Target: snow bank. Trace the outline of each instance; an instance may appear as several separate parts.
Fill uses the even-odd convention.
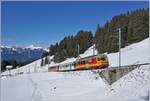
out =
[[[149,45],[149,38],[146,39],[138,43],[136,43],[121,49],[121,65],[130,65],[144,63],[148,63],[150,62]],[[12,75],[14,75],[18,73],[18,72],[22,73],[35,72],[45,72],[49,70],[47,69],[51,66],[60,65],[58,64],[63,64],[71,62],[73,62],[77,59],[73,57],[74,58],[69,58],[64,61],[60,63],[55,63],[53,60],[51,63],[44,66],[41,66],[41,59],[40,59],[29,64],[21,67],[17,69],[11,70]],[[119,56],[118,52],[116,53],[109,53],[111,54],[104,53],[108,55],[109,65],[109,67],[114,67],[118,66],[118,60],[119,62],[118,58]],[[95,48],[95,45],[93,45],[82,54],[78,55],[82,58],[86,57],[91,56],[94,54],[98,54],[98,52]],[[3,73],[1,74],[3,75],[7,75],[10,73],[7,71]],[[49,59],[52,60],[54,56],[50,56]]]
[[[110,101],[115,100],[128,101],[147,100],[150,90],[150,70],[149,66],[141,66],[141,67],[134,70],[117,81],[111,86],[107,85],[98,75],[89,71],[65,72],[67,73],[54,72],[52,73],[46,72],[48,67],[54,65],[58,65],[53,62],[52,63],[42,67],[40,66],[41,62],[41,59],[38,60],[25,66],[21,67],[17,69],[11,70],[11,72],[14,76],[17,73],[24,73],[26,74],[9,77],[5,77],[1,78],[1,97],[2,101],[43,101],[66,100],[106,100]],[[149,38],[137,43],[133,44],[122,49],[121,48],[122,54],[122,65],[128,65],[140,63],[145,63],[149,62]],[[112,53],[107,55],[110,63],[110,67],[119,65],[118,64],[118,53]],[[82,54],[80,54],[80,57],[86,57],[92,55],[93,55],[93,47],[95,46],[91,46],[86,52]],[[75,58],[71,58],[61,63],[65,63],[75,61]],[[10,73],[7,71],[3,73],[1,74],[3,75]],[[95,49],[95,54],[97,54],[97,52]]]
[[[24,75],[20,75],[16,77],[6,78],[1,78],[1,101],[31,101],[31,96],[33,91],[33,87],[32,86],[29,82],[27,78],[28,77]]]
[[[150,62],[150,58],[149,55],[150,57],[149,51],[150,53],[149,46],[149,38],[146,39],[138,43],[136,43],[121,49],[121,65],[130,65],[144,63],[148,63]],[[119,62],[118,58],[119,60],[119,54],[117,53],[110,53],[112,54],[108,54],[108,56],[110,67],[114,67],[119,65],[118,62],[119,64],[118,60]]]
[[[44,66],[41,66],[41,63],[42,59],[39,59],[31,63],[21,67],[14,69],[10,70],[11,75],[15,75],[27,73],[41,72],[45,72],[48,71],[48,67],[53,66],[51,65],[55,65],[57,64],[52,61],[51,64],[48,64]],[[3,75],[8,75],[9,73],[9,71],[6,71],[1,74]],[[52,60],[54,56],[49,56],[49,59]]]
[[[105,84],[102,80],[101,78],[97,79],[95,79],[95,75],[88,71],[85,71],[83,72],[57,73],[40,73],[24,74],[20,76],[6,78],[2,78],[2,101],[27,101],[44,101],[63,100],[90,100],[94,99],[97,100],[103,98],[100,96],[104,96],[106,94],[104,93],[106,89]]]
[[[98,54],[98,52],[95,48],[95,45],[92,46],[84,52],[85,53],[78,55],[82,58],[94,55]]]
[[[13,77],[3,78],[1,78],[2,90],[1,88],[2,97],[2,101],[33,101],[50,101],[59,100],[57,101],[64,100],[105,100],[110,101],[114,100],[129,101],[138,100],[143,101],[147,99],[148,99],[148,94],[150,86],[150,67],[145,65],[146,66],[141,66],[141,67],[134,70],[117,81],[111,86],[106,83],[95,73],[90,71],[60,72],[51,72],[39,73],[25,74]]]
[[[122,99],[127,101],[128,100],[148,100],[149,95],[150,91],[150,65],[144,65],[146,66],[142,66],[132,71],[126,75],[121,78],[112,85],[110,90],[108,91],[109,93],[107,96],[108,99],[117,100]]]

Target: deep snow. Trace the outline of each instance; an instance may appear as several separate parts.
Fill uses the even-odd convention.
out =
[[[121,49],[121,65],[129,65],[136,64],[145,63],[149,63],[150,61],[150,55],[149,51],[150,53],[149,44],[149,38],[146,39],[138,43],[135,43],[131,45]],[[108,58],[110,63],[109,62],[111,68],[112,67],[118,66],[119,60],[118,60],[119,58],[118,53],[110,53],[112,54],[108,54]]]
[[[56,64],[53,62],[50,64],[43,67],[40,66],[40,63],[41,59],[38,60],[32,63],[22,67],[21,68],[12,70],[11,73],[15,76],[7,77],[2,77],[1,80],[1,101],[40,101],[69,100],[94,100],[123,101],[136,101],[138,100],[143,101],[147,101],[150,90],[150,65],[144,66],[139,67],[141,68],[137,68],[131,72],[124,76],[118,80],[113,84],[111,86],[109,85],[96,74],[90,71],[81,71],[61,73],[52,72],[54,73],[46,72],[48,67]],[[137,43],[133,44],[122,49],[122,65],[128,65],[140,63],[145,63],[149,62],[149,38]],[[118,53],[111,53],[113,54],[108,54],[108,58],[110,62],[110,67],[119,65],[117,63]],[[89,56],[93,54],[93,49],[91,46],[85,53],[80,55],[80,57],[82,57]],[[61,62],[64,63],[74,61],[75,61],[75,57],[70,59],[65,60],[67,61]],[[19,72],[25,73],[21,75],[14,75]],[[1,74],[4,75],[8,74],[8,72],[5,72]],[[95,49],[95,53],[97,54],[97,52]],[[52,59],[53,57],[54,56],[49,57]]]
[[[148,93],[150,90],[150,70],[149,66],[143,66],[141,67],[136,69],[131,72],[117,81],[111,86],[106,84],[97,74],[93,74],[93,73],[89,71],[85,71],[64,73],[51,73],[47,72],[43,73],[39,73],[25,74],[13,77],[6,78],[2,78],[2,101],[42,101],[67,100],[103,100],[114,101],[119,100],[128,101],[139,100],[144,101],[149,98],[148,97]]]

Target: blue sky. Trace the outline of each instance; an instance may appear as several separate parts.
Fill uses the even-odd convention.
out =
[[[133,1],[135,2],[127,1],[122,2],[114,1],[109,1],[105,2],[103,1],[87,2],[75,1],[77,2],[69,1],[71,2],[66,1],[60,2],[53,1],[41,2],[43,1],[35,2],[28,1],[22,2],[16,1],[10,2],[5,2],[7,1],[3,2],[1,7],[2,11],[2,44],[5,45],[12,45],[27,46],[31,44],[35,44],[35,43],[43,47],[48,47],[49,45],[59,41],[65,37],[63,36],[70,35],[75,35],[79,30],[84,29],[82,30],[92,31],[94,35],[97,25],[98,24],[103,25],[114,16],[122,13],[126,13],[128,11],[134,10],[138,8],[148,8],[148,1]]]

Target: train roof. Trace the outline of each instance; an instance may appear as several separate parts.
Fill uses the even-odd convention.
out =
[[[98,56],[108,56],[105,54],[99,54],[90,56],[81,58],[77,59],[80,60],[82,59],[82,60],[93,57]]]

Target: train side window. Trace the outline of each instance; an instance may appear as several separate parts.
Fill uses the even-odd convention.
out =
[[[81,61],[82,64],[85,64],[85,61]]]
[[[89,58],[88,63],[91,63],[92,61],[92,59],[90,59]]]
[[[95,58],[92,58],[92,61],[95,61]]]
[[[99,57],[97,57],[97,61],[101,61],[101,58]]]
[[[106,60],[105,57],[101,57],[101,60],[105,61]]]
[[[84,61],[83,63],[85,64],[87,62]]]
[[[86,64],[89,62],[86,60],[85,63]]]

